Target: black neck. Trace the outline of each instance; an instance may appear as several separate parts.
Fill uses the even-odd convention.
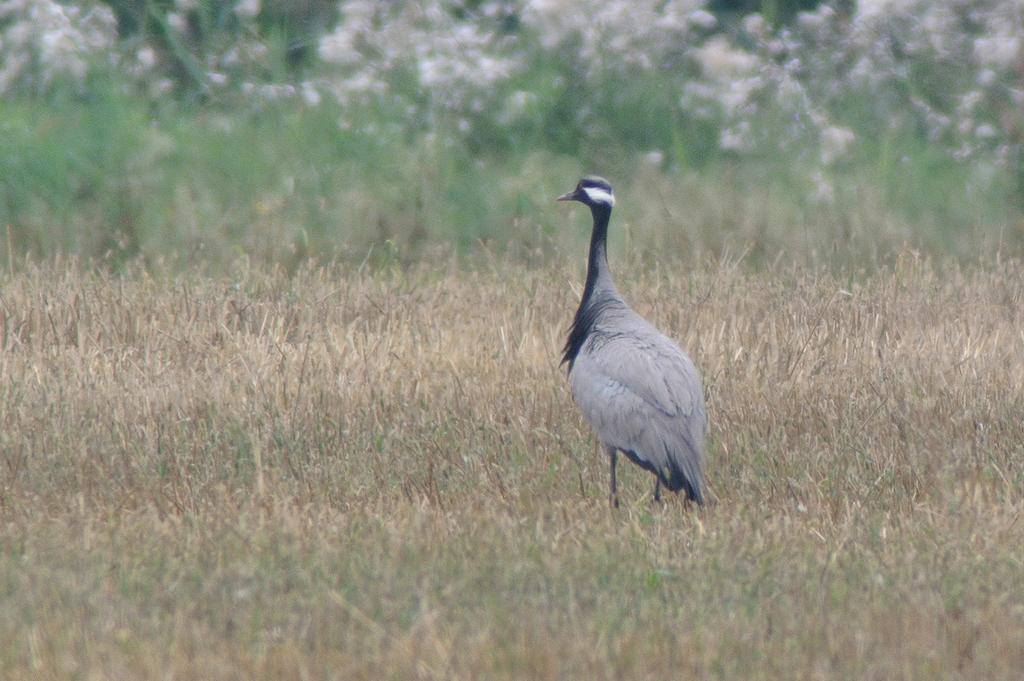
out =
[[[609,288],[613,288],[607,262],[607,232],[611,211],[610,207],[603,205],[592,205],[591,209],[593,218],[593,225],[589,252],[586,284],[563,351],[562,363],[568,362],[571,369],[576,357],[593,328],[595,321],[609,296],[599,296],[595,298],[595,294]]]
[[[587,275],[584,291],[581,298],[580,309],[584,308],[592,297],[599,280],[608,276],[607,250],[607,234],[611,211],[610,207],[601,204],[591,206],[593,225],[589,251]]]

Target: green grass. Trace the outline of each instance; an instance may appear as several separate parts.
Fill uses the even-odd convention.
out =
[[[616,221],[682,248],[697,261],[725,252],[744,252],[754,265],[782,256],[810,263],[872,265],[903,246],[965,258],[1020,254],[1024,238],[1011,179],[988,181],[983,170],[960,165],[924,144],[898,134],[865,139],[847,164],[828,173],[836,194],[833,204],[814,203],[808,163],[798,154],[737,162],[713,153],[714,131],[670,115],[669,103],[650,96],[660,85],[650,79],[625,83],[600,107],[601,123],[584,136],[569,118],[570,101],[542,95],[525,125],[506,130],[478,131],[466,139],[401,124],[399,112],[346,110],[347,127],[338,126],[341,113],[328,104],[314,109],[268,106],[224,111],[169,102],[158,106],[120,93],[116,81],[97,81],[87,95],[52,97],[46,101],[9,98],[0,103],[4,131],[0,144],[0,221],[6,229],[1,260],[75,254],[116,265],[140,256],[149,262],[166,259],[222,270],[242,254],[261,262],[297,267],[309,256],[322,261],[416,261],[437,248],[474,254],[482,246],[534,262],[554,244],[577,244],[578,234],[550,201],[585,172],[600,172],[612,179],[621,202]],[[662,166],[647,166],[640,153],[659,147],[666,155]],[[638,112],[630,103],[639,99],[652,103]]]

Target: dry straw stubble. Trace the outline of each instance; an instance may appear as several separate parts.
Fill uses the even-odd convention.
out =
[[[578,292],[576,270],[437,267],[399,273],[309,268],[294,275],[240,266],[232,279],[129,273],[118,278],[68,266],[37,267],[6,275],[0,290],[0,486],[0,582],[2,589],[0,675],[13,679],[89,676],[145,678],[669,678],[1013,678],[1024,665],[1024,525],[1019,521],[1024,485],[1024,280],[1019,262],[973,270],[906,257],[890,268],[847,278],[788,269],[751,273],[725,263],[691,274],[633,273],[620,284],[632,304],[687,347],[703,370],[711,414],[709,472],[713,505],[696,513],[675,499],[654,507],[647,474],[626,466],[620,486],[625,506],[615,514],[606,507],[606,465],[570,401],[557,353]]]

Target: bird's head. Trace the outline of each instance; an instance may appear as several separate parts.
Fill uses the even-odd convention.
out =
[[[611,185],[603,178],[596,176],[588,176],[581,179],[574,190],[559,197],[557,201],[578,201],[587,205],[592,208],[601,206],[610,209],[614,206],[615,200]]]

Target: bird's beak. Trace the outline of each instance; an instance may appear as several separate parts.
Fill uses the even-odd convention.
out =
[[[575,190],[574,191],[564,194],[560,196],[555,200],[559,201],[568,201],[577,200],[579,192]]]

